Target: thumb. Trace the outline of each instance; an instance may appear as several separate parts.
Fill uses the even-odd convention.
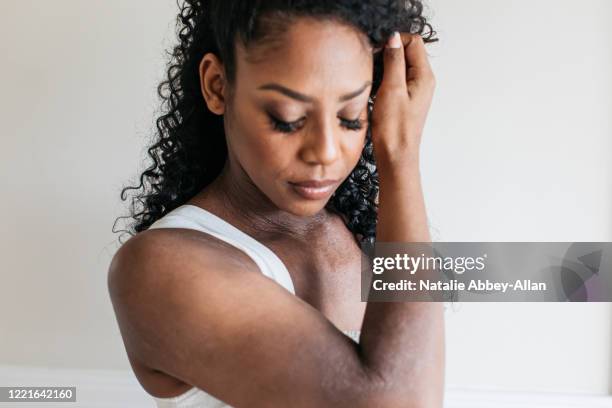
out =
[[[388,87],[389,90],[397,87],[400,89],[406,89],[406,70],[405,53],[403,43],[399,33],[395,30],[390,36],[384,48],[383,57],[383,78],[381,83],[381,87]]]

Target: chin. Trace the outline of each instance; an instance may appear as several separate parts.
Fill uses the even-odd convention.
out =
[[[292,200],[288,201],[285,201],[283,206],[278,206],[283,210],[293,215],[301,217],[309,217],[315,215],[324,209],[327,204],[329,200]]]

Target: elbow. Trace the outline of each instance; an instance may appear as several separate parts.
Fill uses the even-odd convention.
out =
[[[442,408],[443,406],[442,399],[437,398],[433,398],[425,393],[419,392],[413,392],[409,393],[403,392],[385,391],[380,393],[373,393],[361,402],[360,407],[401,408]]]
[[[389,408],[443,408],[443,388],[439,384],[434,387],[432,383],[427,385],[420,381],[402,382],[387,380],[378,375],[368,374],[366,383],[352,389],[346,401],[351,401],[351,405],[341,404],[338,407],[352,406],[358,408],[368,408],[372,407]]]
[[[354,406],[361,408],[371,407],[388,408],[443,408],[443,399],[441,395],[439,396],[425,390],[404,390],[382,389],[375,392],[370,392],[365,395],[361,395],[357,402]]]

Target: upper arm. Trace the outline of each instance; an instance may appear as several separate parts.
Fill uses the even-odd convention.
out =
[[[214,245],[204,245],[195,231],[189,240],[175,232],[151,230],[128,240],[113,258],[109,273],[109,288],[126,350],[152,368],[160,370],[201,389],[233,406],[308,407],[356,406],[358,399],[367,394],[371,383],[358,355],[358,346],[342,333],[318,311],[254,269],[256,264],[234,251],[230,257],[228,251]]]

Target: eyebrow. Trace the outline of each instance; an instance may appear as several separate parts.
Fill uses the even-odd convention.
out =
[[[263,90],[273,90],[281,93],[293,99],[303,102],[313,102],[314,98],[310,96],[303,94],[288,88],[276,83],[267,83],[257,88]],[[372,81],[366,81],[360,88],[355,91],[349,93],[341,96],[339,99],[339,102],[343,102],[354,98],[361,94],[368,86],[372,84]]]

